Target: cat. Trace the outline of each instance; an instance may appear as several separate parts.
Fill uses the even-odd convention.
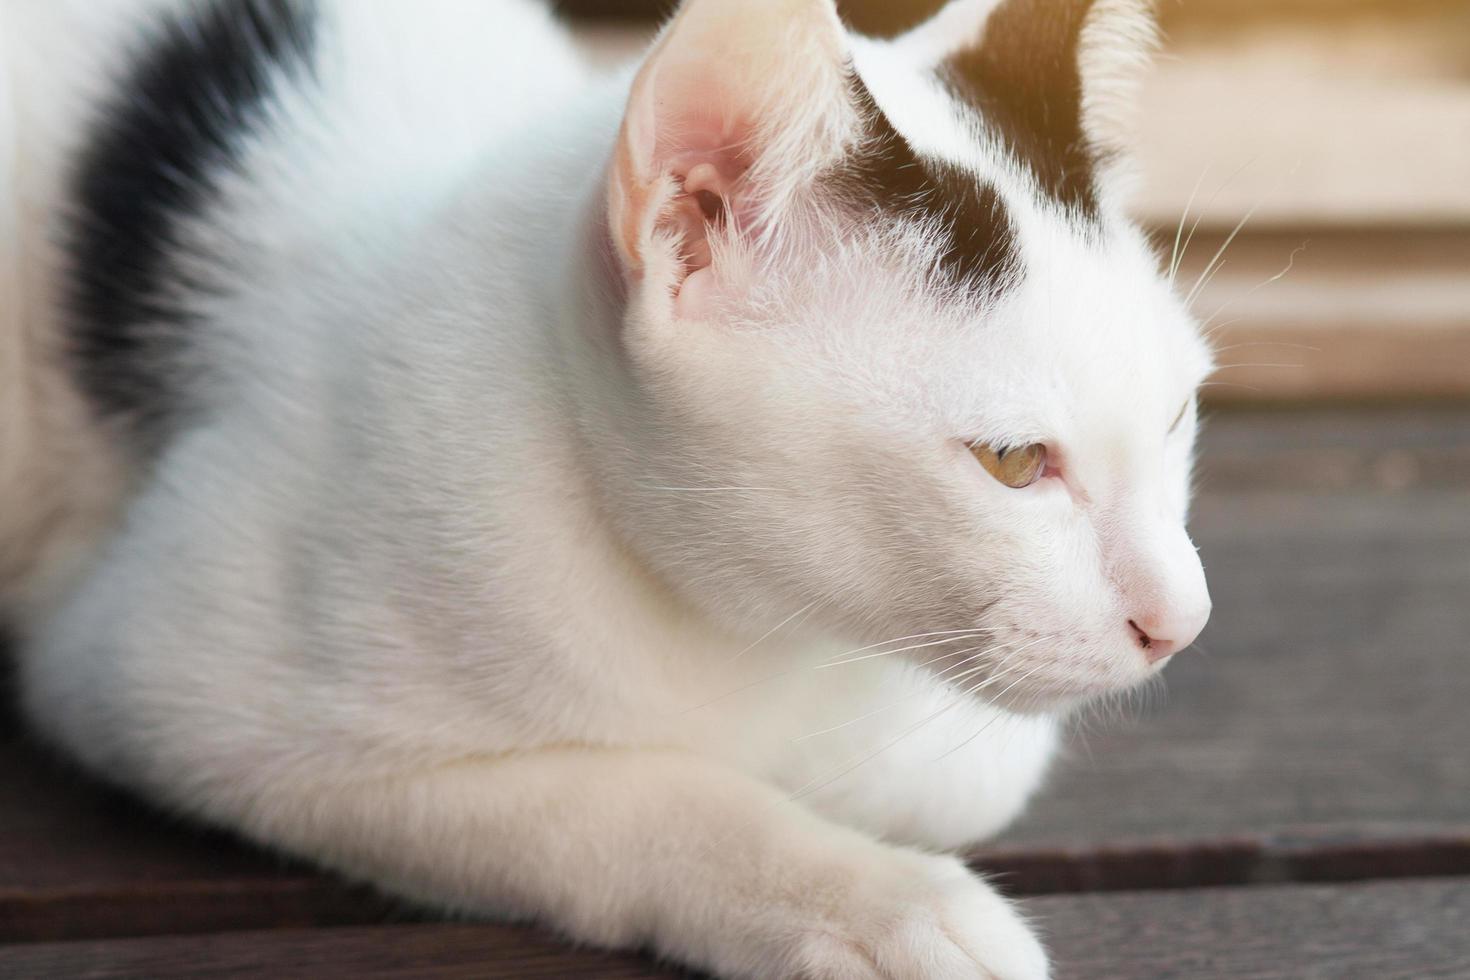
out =
[[[1127,219],[1128,113],[1154,30],[1143,0],[957,0],[908,34],[882,42],[848,32],[830,0],[685,0],[640,63],[608,77],[591,72],[550,12],[525,0],[118,0],[32,4],[0,4],[7,99],[0,343],[5,349],[0,598],[18,630],[22,702],[33,727],[90,770],[169,808],[438,910],[539,921],[582,944],[640,948],[723,977],[1045,977],[1048,957],[1026,918],[954,855],[1015,819],[1043,779],[1070,709],[1150,680],[1205,624],[1209,592],[1185,527],[1200,385],[1211,353],[1144,234]]]

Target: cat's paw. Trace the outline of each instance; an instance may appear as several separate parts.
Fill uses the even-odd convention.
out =
[[[1042,944],[1014,908],[954,858],[913,855],[900,866],[866,878],[821,925],[805,930],[796,973],[810,980],[1016,980],[1046,980],[1050,973]]]

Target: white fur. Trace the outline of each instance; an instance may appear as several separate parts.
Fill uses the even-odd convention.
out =
[[[954,298],[925,284],[935,244],[922,227],[853,229],[790,159],[811,153],[762,137],[783,113],[830,124],[825,152],[859,142],[850,105],[805,103],[799,86],[758,102],[759,208],[778,236],[712,230],[712,304],[693,319],[674,308],[686,272],[662,216],[679,187],[670,174],[640,229],[626,318],[614,312],[619,256],[597,243],[628,78],[587,82],[563,34],[531,4],[331,2],[315,87],[286,90],[217,208],[189,226],[184,240],[226,255],[249,287],[212,300],[198,345],[223,375],[201,398],[208,422],[184,430],[125,501],[126,513],[81,573],[26,622],[22,681],[32,721],[95,770],[169,805],[435,906],[543,920],[586,943],[641,944],[725,976],[1042,977],[1045,956],[1017,914],[946,852],[995,832],[1017,814],[1043,777],[1064,708],[1152,677],[1127,620],[1207,600],[1183,526],[1194,421],[1166,434],[1209,360],[1142,238],[1109,204],[1102,235],[1077,228],[1046,203],[895,46],[843,37],[824,0],[759,0],[818,10],[831,36],[787,49],[753,5],[720,28],[793,78],[791,59],[853,56],[882,107],[914,144],[994,179],[1017,223],[1026,274],[997,307]],[[992,481],[963,447],[976,439],[1048,442],[1066,473],[1018,492]],[[42,329],[6,304],[0,341]],[[721,0],[690,0],[687,18],[712,17]],[[677,23],[652,57],[682,50]]]

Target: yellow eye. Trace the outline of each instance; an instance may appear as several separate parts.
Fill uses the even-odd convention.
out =
[[[1028,487],[1037,481],[1044,471],[1047,459],[1045,445],[1034,443],[1020,447],[995,449],[988,445],[976,443],[970,446],[971,452],[985,469],[999,482],[1009,487],[1017,489]]]

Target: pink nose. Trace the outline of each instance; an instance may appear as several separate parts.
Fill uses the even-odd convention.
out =
[[[1156,663],[1169,657],[1193,643],[1205,626],[1210,610],[1207,605],[1198,611],[1170,613],[1137,618],[1129,621],[1129,626],[1149,663]]]

